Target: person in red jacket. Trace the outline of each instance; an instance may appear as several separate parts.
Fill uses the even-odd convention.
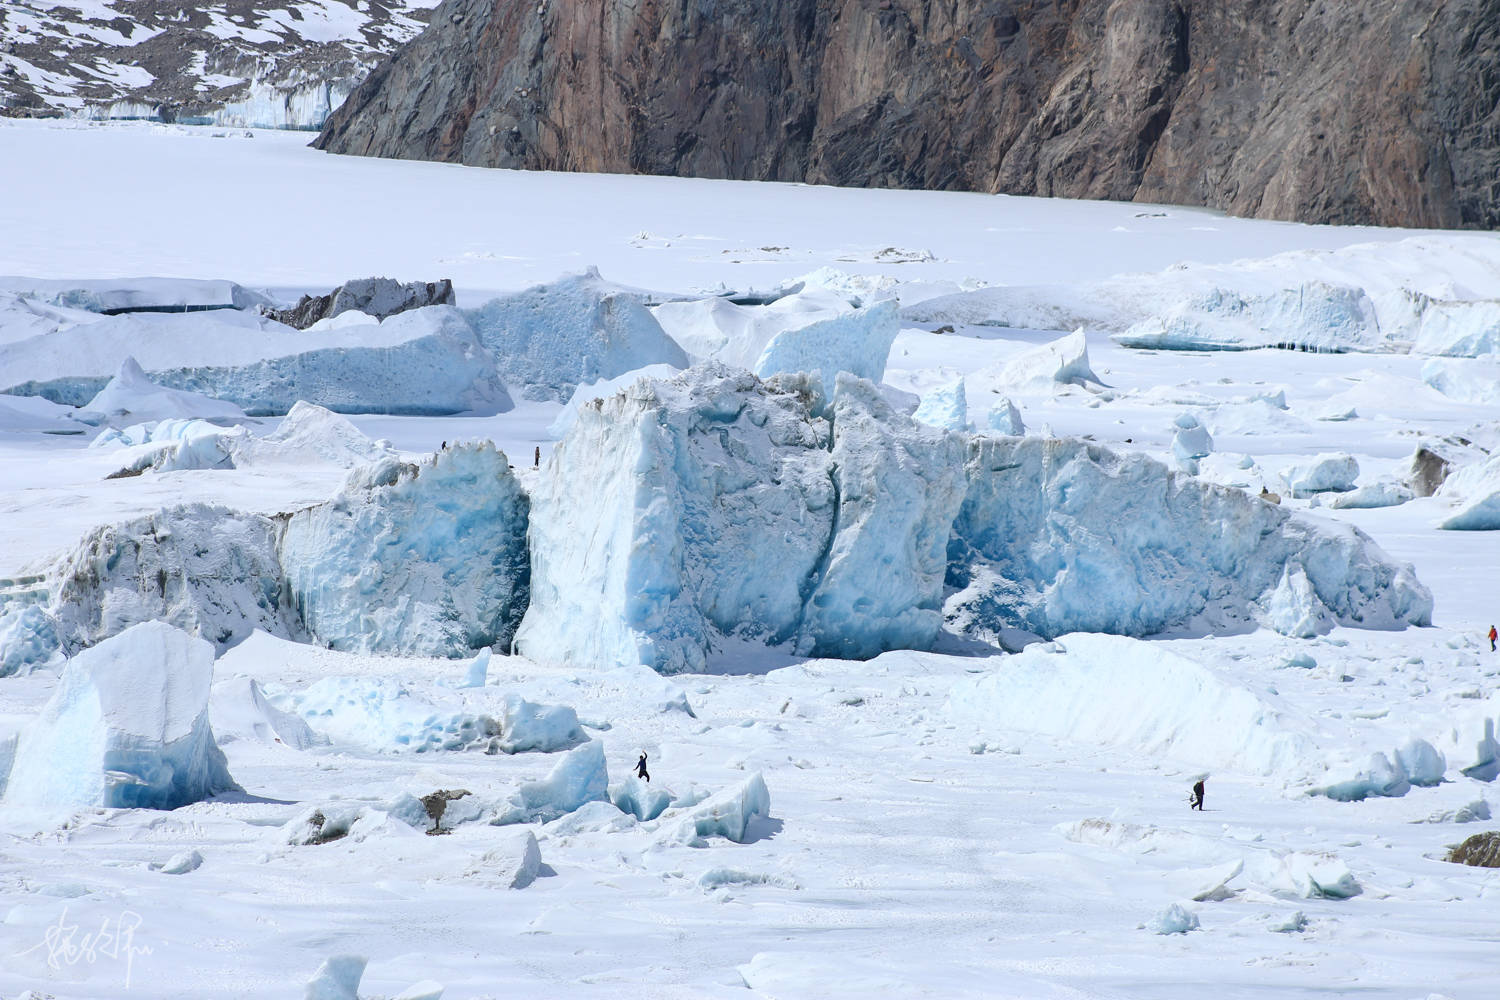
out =
[[[1492,652],[1496,651],[1496,643],[1497,637],[1500,637],[1500,633],[1498,633],[1496,628],[1493,624],[1490,628],[1487,636],[1490,642]]]

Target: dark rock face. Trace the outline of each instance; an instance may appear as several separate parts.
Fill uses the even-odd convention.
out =
[[[984,191],[1208,205],[1246,216],[1339,223],[1492,228],[1500,217],[1500,0],[1055,0],[447,0],[424,33],[377,68],[329,120],[316,145],[329,151],[497,166]]]
[[[436,282],[415,282],[403,283],[384,277],[352,280],[323,296],[303,296],[295,306],[287,309],[262,309],[263,313],[279,322],[297,329],[306,329],[322,319],[331,318],[347,311],[358,310],[379,320],[412,309],[433,305],[454,305],[456,300],[451,279],[441,279]]]

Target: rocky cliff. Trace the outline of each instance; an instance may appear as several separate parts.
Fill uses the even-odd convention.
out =
[[[887,187],[937,188],[1208,205],[1246,216],[1323,222],[1492,228],[1500,217],[1500,0],[752,0],[446,0],[425,32],[377,68],[330,119],[316,144],[329,151],[523,168],[649,173]]]

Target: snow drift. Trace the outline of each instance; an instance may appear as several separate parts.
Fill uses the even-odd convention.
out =
[[[208,707],[214,655],[212,644],[159,621],[138,625],[71,660],[65,668],[55,693],[20,741],[4,800],[9,805],[78,807],[87,806],[172,809],[237,788],[209,725]]]
[[[985,733],[1034,732],[1085,744],[1118,746],[1156,759],[1166,758],[1196,768],[1230,769],[1266,776],[1309,777],[1320,773],[1323,761],[1312,735],[1265,696],[1232,681],[1202,663],[1162,650],[1160,646],[1129,638],[1076,633],[1049,644],[1034,644],[1017,654],[997,659],[985,674],[961,681],[951,689],[947,709],[951,717]]]

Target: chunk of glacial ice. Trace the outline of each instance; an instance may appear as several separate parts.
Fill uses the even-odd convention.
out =
[[[21,736],[5,795],[6,804],[47,807],[104,807],[172,809],[238,788],[213,737],[208,709],[214,657],[213,645],[162,622],[147,621],[71,658],[51,699]]]

